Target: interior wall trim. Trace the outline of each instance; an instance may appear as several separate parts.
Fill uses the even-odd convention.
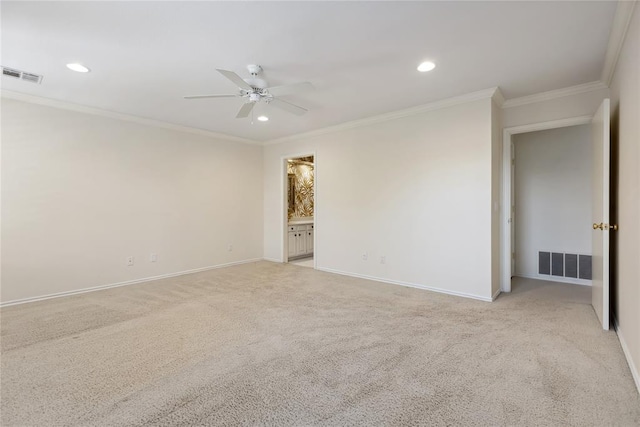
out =
[[[260,145],[259,141],[239,137],[181,125],[120,113],[57,100],[23,93],[5,90],[0,90],[0,96],[4,98],[67,110],[88,114],[131,122],[143,125],[204,136],[217,139],[255,145]]]
[[[112,288],[137,284],[149,281],[153,281],[168,278],[196,273],[226,267],[260,261],[263,258],[254,258],[245,260],[188,270],[149,277],[142,278],[110,284],[51,294],[8,301],[0,303],[0,307],[6,307],[21,304],[57,298],[108,289]]]
[[[273,145],[300,140],[337,132],[371,125],[397,119],[411,116],[435,110],[442,109],[479,100],[493,97],[500,88],[497,87],[486,89],[454,97],[447,98],[418,106],[352,121],[311,131],[274,139],[266,142],[262,145]]]
[[[502,106],[504,109],[551,100],[568,96],[591,92],[609,88],[606,84],[601,81],[595,81],[587,83],[558,89],[521,97],[505,100]]]
[[[601,76],[601,80],[607,87],[610,86],[614,73],[626,36],[637,1],[618,1],[610,34],[606,52],[604,64]]]
[[[455,296],[468,298],[488,302],[492,302],[495,297],[485,297],[472,294],[447,290],[440,288],[407,282],[380,278],[379,277],[363,275],[355,273],[348,272],[326,268],[317,267],[316,270],[342,275],[352,277],[360,278],[383,283],[397,285],[414,288],[450,295]]]
[[[613,313],[613,321],[615,330],[620,342],[621,346],[629,367],[637,389],[640,394],[640,374],[631,356],[631,353],[624,337],[621,330],[616,316]]]

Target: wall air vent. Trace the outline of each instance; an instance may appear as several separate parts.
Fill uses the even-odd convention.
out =
[[[43,76],[32,73],[30,73],[15,69],[2,66],[2,75],[5,76],[22,80],[38,84],[40,84],[43,78]]]
[[[588,280],[592,280],[592,259],[591,255],[549,252],[538,251],[538,274],[545,275],[573,278]]]

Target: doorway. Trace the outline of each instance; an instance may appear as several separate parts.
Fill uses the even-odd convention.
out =
[[[513,229],[512,238],[512,277],[578,285],[591,286],[592,270],[592,232],[591,221],[592,191],[592,159],[591,128],[589,124],[578,125],[516,134],[512,136],[512,191],[514,208],[512,214]],[[590,294],[589,288],[580,292]]]
[[[591,218],[592,222],[591,233],[592,251],[590,268],[591,276],[591,304],[598,319],[602,325],[603,329],[608,330],[610,325],[610,300],[609,296],[610,272],[610,232],[618,229],[617,224],[609,224],[610,197],[610,99],[604,99],[593,116],[585,116],[504,129],[503,140],[503,184],[502,199],[503,203],[501,261],[501,289],[506,292],[511,292],[511,280],[514,272],[512,260],[516,257],[513,250],[518,246],[513,244],[515,211],[514,180],[513,165],[515,164],[514,135],[529,132],[589,124],[592,156],[591,171]],[[538,251],[538,268],[550,269],[553,273],[555,263],[558,272],[567,270],[567,256],[560,251],[555,255],[551,252]],[[576,254],[570,254],[572,266],[576,263]],[[580,271],[580,260],[578,256],[576,268]],[[586,225],[582,226],[589,229]]]
[[[284,189],[284,212],[285,235],[283,240],[284,256],[284,261],[297,266],[315,268],[315,238],[316,234],[315,225],[315,191],[316,181],[315,154],[288,157],[284,159],[285,184]]]
[[[503,174],[502,269],[501,288],[503,292],[511,292],[512,278],[516,277],[560,283],[590,285],[591,248],[589,243],[590,217],[590,199],[588,195],[592,186],[591,179],[581,179],[563,162],[576,163],[585,160],[571,151],[576,147],[553,147],[553,133],[571,133],[571,128],[581,129],[583,140],[586,132],[587,138],[582,143],[587,156],[590,150],[589,130],[581,126],[590,124],[591,116],[583,116],[574,118],[510,128],[505,128],[503,136]],[[578,197],[566,189],[575,187],[588,190],[586,196]],[[528,176],[531,180],[526,183],[517,182],[515,178]],[[586,212],[581,214],[579,207],[586,202]],[[547,140],[546,149],[542,145],[536,146],[536,139],[539,143]],[[585,217],[577,220],[576,215]]]

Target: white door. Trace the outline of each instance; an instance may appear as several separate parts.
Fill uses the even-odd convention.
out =
[[[609,192],[610,170],[610,99],[605,99],[594,116],[591,122],[593,157],[593,173],[592,218],[593,222],[592,239],[592,305],[605,331],[609,329],[609,224]]]

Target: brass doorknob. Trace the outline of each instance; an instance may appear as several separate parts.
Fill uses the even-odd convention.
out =
[[[602,223],[598,224],[597,223],[593,223],[593,226],[592,226],[594,230],[599,229],[604,231],[609,230],[617,231],[618,229],[617,223],[612,225]]]

